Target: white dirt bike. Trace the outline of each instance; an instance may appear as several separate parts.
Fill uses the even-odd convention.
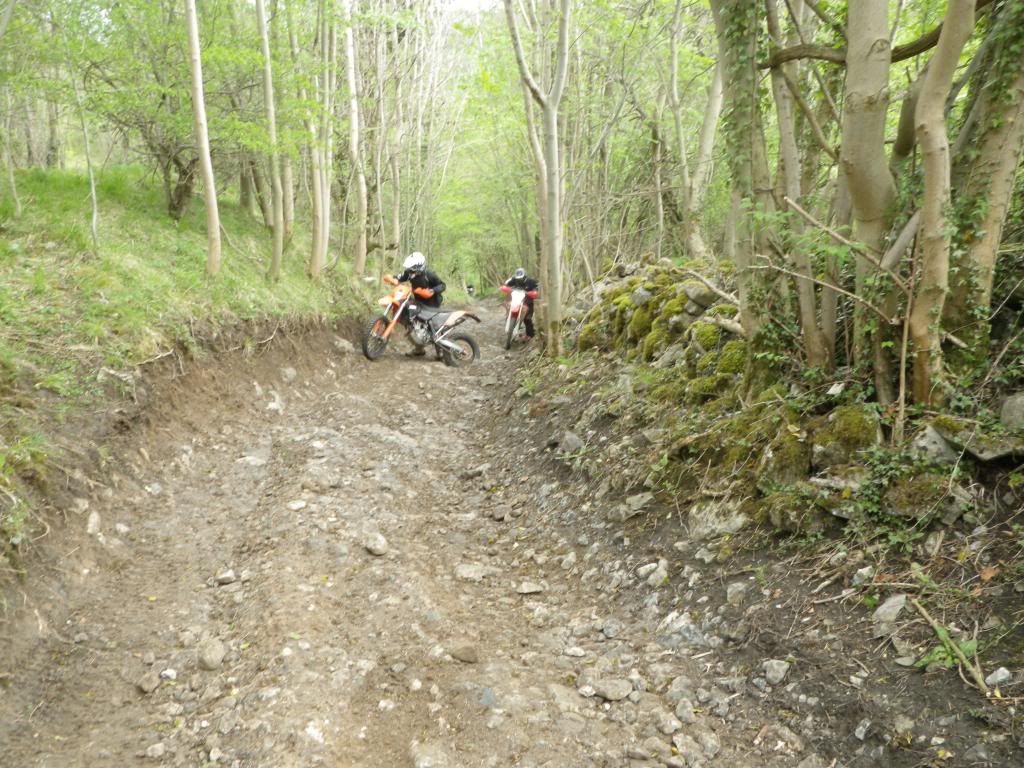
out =
[[[505,304],[506,315],[505,328],[505,350],[510,349],[513,341],[523,341],[526,337],[526,319],[530,311],[530,307],[526,302],[527,298],[534,299],[538,298],[538,291],[534,290],[529,291],[519,288],[514,288],[507,285],[501,285],[500,290],[509,297]]]

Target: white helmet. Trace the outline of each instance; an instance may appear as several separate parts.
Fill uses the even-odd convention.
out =
[[[405,259],[403,265],[404,269],[416,272],[422,271],[425,267],[425,256],[420,252],[414,252]]]

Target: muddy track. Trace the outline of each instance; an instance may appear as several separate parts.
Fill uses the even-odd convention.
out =
[[[494,309],[479,330],[483,361],[465,370],[391,351],[374,364],[352,350],[277,358],[191,383],[183,401],[116,455],[107,488],[98,487],[76,524],[89,528],[89,557],[78,557],[45,610],[35,613],[33,638],[9,644],[0,696],[0,766],[31,768],[224,765],[250,768],[444,766],[829,766],[798,726],[805,713],[772,704],[715,656],[716,642],[674,607],[680,598],[655,591],[670,580],[662,564],[623,567],[623,549],[609,525],[554,528],[560,510],[585,517],[592,502],[590,488],[560,483],[559,468],[534,456],[508,458],[499,436],[528,428],[507,415],[516,367],[528,351],[503,352]],[[865,765],[884,765],[862,749]]]

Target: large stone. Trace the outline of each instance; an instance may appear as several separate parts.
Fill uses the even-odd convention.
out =
[[[1015,430],[1024,431],[1024,391],[1010,396],[1004,402],[1000,412],[1000,420],[1004,427],[1011,430]]]
[[[936,473],[924,472],[918,474],[895,479],[882,496],[882,509],[888,514],[917,521],[929,521],[937,517],[946,525],[951,525],[966,511],[973,505],[974,500],[970,493],[961,486],[951,482],[947,476]]]
[[[994,434],[982,431],[977,423],[945,416],[934,420],[932,424],[938,433],[956,449],[965,451],[973,457],[984,462],[995,461],[1008,458],[1024,458],[1024,436],[1012,434]]]
[[[558,449],[560,453],[568,454],[575,453],[581,450],[585,447],[584,441],[572,431],[566,430],[557,441]]]
[[[631,300],[633,304],[639,307],[648,303],[653,297],[653,293],[645,288],[641,286],[635,289],[631,295]]]
[[[702,310],[711,307],[718,297],[716,293],[702,283],[695,281],[689,281],[683,284],[683,290],[687,297],[691,301],[700,306]]]
[[[879,443],[882,437],[877,412],[865,405],[846,405],[838,408],[829,414],[826,424],[814,432],[812,444],[812,463],[815,468],[820,469],[836,465],[856,463],[861,452]]]
[[[916,457],[938,464],[953,464],[959,459],[960,453],[952,447],[932,425],[928,424],[916,435],[911,444],[910,453]]]
[[[211,671],[220,668],[226,655],[227,650],[223,642],[215,638],[211,638],[200,645],[197,652],[197,658],[200,669]]]
[[[691,506],[689,513],[689,532],[691,541],[699,541],[715,537],[724,534],[737,532],[749,522],[749,518],[741,509],[739,501],[732,499],[715,499],[697,502]]]
[[[613,679],[597,679],[592,682],[592,686],[596,695],[608,701],[618,701],[627,698],[633,691],[633,685],[630,680],[619,678]]]
[[[901,593],[890,597],[881,604],[875,611],[872,617],[875,625],[875,636],[891,635],[895,630],[895,623],[906,605],[908,595]]]

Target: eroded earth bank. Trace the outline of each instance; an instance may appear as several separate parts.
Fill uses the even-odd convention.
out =
[[[550,457],[545,412],[516,397],[516,369],[533,351],[499,349],[493,312],[481,331],[483,361],[466,370],[402,356],[400,349],[371,364],[338,337],[280,343],[254,356],[207,364],[163,384],[151,413],[131,425],[69,504],[67,541],[48,545],[63,558],[25,585],[4,639],[0,694],[0,762],[4,767],[227,766],[270,768],[309,766],[716,766],[951,765],[1020,765],[1020,752],[1012,735],[971,722],[958,703],[925,697],[883,659],[849,660],[839,624],[819,620],[827,591],[807,598],[810,614],[780,611],[786,597],[769,582],[785,564],[756,571],[706,562],[686,541],[642,539],[604,513],[626,500],[603,495]],[[644,515],[672,517],[673,511],[638,493],[627,498],[647,510],[628,524],[642,530]]]

